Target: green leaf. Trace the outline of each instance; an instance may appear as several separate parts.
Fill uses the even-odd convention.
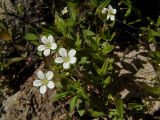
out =
[[[108,59],[106,59],[102,66],[101,71],[101,75],[105,75],[107,71],[108,65]]]
[[[77,49],[80,49],[81,44],[81,40],[79,35],[77,35],[77,38],[75,42],[75,45]]]
[[[55,24],[59,31],[64,34],[65,32],[66,34],[65,27],[65,21],[61,18],[59,17],[57,13],[55,15]]]
[[[78,88],[77,93],[77,95],[81,98],[87,100],[85,101],[89,101],[89,98],[87,94],[82,87],[80,88]]]
[[[66,19],[65,22],[65,27],[72,27],[74,25],[74,21],[71,19]]]
[[[86,110],[79,110],[78,108],[78,112],[81,117],[84,115],[85,111]]]
[[[106,74],[108,70],[112,69],[111,66],[112,68],[112,64],[114,60],[115,59],[109,59],[107,58],[103,64],[101,69],[100,72],[101,75],[105,75]]]
[[[160,87],[152,87],[143,82],[137,82],[138,85],[144,90],[152,96],[155,97],[160,97]]]
[[[100,67],[96,64],[93,64],[93,66],[96,71],[99,75],[101,75],[101,71]]]
[[[55,14],[55,24],[57,28],[63,35],[63,36],[68,38],[73,39],[71,35],[73,24],[74,26],[74,21],[71,19],[67,19],[65,20],[58,16],[58,14]]]
[[[115,36],[116,36],[116,32],[113,32],[109,40],[110,41],[112,41]]]
[[[84,89],[79,82],[74,83],[76,84],[72,84],[68,87],[71,87],[69,88],[71,92],[74,92],[78,97],[87,101],[89,101],[89,99],[88,95]]]
[[[160,26],[160,15],[157,20],[157,26]]]
[[[129,109],[135,110],[138,111],[142,111],[145,107],[146,106],[139,103],[128,103],[128,105],[127,105]]]
[[[149,29],[149,36],[152,37],[156,36],[160,36],[160,34],[158,32],[151,29]]]
[[[109,85],[111,81],[111,77],[109,75],[103,82],[104,86],[103,87],[105,88]]]
[[[124,16],[127,17],[131,14],[131,10],[133,9],[129,8],[126,12]]]
[[[141,19],[136,19],[135,21],[131,21],[127,24],[129,25],[133,25],[142,21]]]
[[[87,57],[82,57],[79,63],[80,64],[85,64],[87,61]]]
[[[132,4],[131,0],[127,0],[125,3],[128,7],[128,8],[124,16],[127,17],[131,14],[132,8]]]
[[[109,44],[109,43],[104,42],[102,45],[103,46],[102,50],[103,54],[107,55],[109,53],[114,49],[114,46]]]
[[[86,112],[85,109],[85,101],[83,101],[80,99],[78,99],[77,102],[77,110],[80,116],[82,117],[85,113]]]
[[[27,56],[27,52],[23,53],[25,54],[21,54],[21,57],[16,57],[8,59],[7,64],[7,66],[13,63],[18,62],[24,60]]]
[[[51,34],[54,36],[55,36],[55,31],[57,31],[53,28],[55,27],[50,26],[47,28],[46,28],[42,26],[41,27],[41,28],[43,32],[43,34],[47,35],[48,33],[48,35]]]
[[[120,98],[116,98],[115,100],[115,104],[118,112],[119,120],[123,120],[123,116],[124,112],[123,102]]]
[[[97,0],[89,0],[91,4],[96,6],[97,4]]]
[[[54,96],[52,100],[55,101],[57,101],[63,99],[67,97],[69,93],[67,92],[61,92],[63,93],[58,93]]]
[[[25,57],[14,57],[16,58],[12,58],[8,59],[7,65],[9,65],[13,63],[18,62],[25,59],[23,58]]]
[[[155,37],[151,37],[147,40],[151,43],[155,43],[156,41]]]
[[[34,40],[38,40],[39,39],[37,35],[32,33],[26,33],[24,37],[25,40],[34,41]]]
[[[77,8],[77,4],[72,2],[68,2],[69,9],[70,13],[69,11],[71,19],[74,21],[75,21],[78,14],[78,12],[76,8]]]
[[[104,113],[99,111],[89,110],[90,115],[93,117],[102,117],[106,115]]]
[[[97,51],[99,48],[98,44],[94,38],[93,36],[92,38],[88,39],[88,46],[92,47],[93,49],[93,50]]]
[[[75,106],[77,102],[78,97],[76,96],[75,96],[71,99],[70,104],[70,112],[72,112],[73,111]]]
[[[95,33],[87,29],[85,29],[81,32],[84,34],[82,35],[86,37],[89,36],[94,36],[95,34]]]

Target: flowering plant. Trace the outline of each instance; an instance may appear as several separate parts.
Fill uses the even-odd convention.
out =
[[[61,91],[56,94],[53,99],[55,101],[59,100],[59,95],[61,99],[67,97],[72,96],[70,100],[70,112],[74,112],[74,107],[77,107],[77,111],[81,117],[88,111],[93,117],[100,116],[105,116],[105,109],[106,105],[101,109],[95,107],[91,107],[93,103],[96,105],[100,104],[103,99],[108,99],[108,95],[106,90],[111,83],[112,79],[110,75],[112,71],[112,66],[114,59],[108,54],[112,51],[114,47],[109,43],[111,42],[106,42],[106,37],[112,40],[115,36],[101,36],[101,34],[108,31],[108,29],[95,31],[91,28],[87,27],[82,23],[87,21],[81,18],[84,16],[78,16],[79,12],[77,9],[77,5],[73,2],[68,2],[68,6],[63,9],[61,13],[55,12],[55,19],[54,26],[57,30],[52,33],[60,36],[54,36],[54,37],[50,34],[43,35],[41,38],[41,42],[44,44],[38,46],[38,51],[43,53],[45,59],[50,59],[46,64],[46,60],[44,60],[45,64],[49,65],[48,69],[53,70],[45,73],[38,71],[37,74],[38,80],[33,81],[33,85],[36,87],[40,87],[40,93],[44,95],[47,91],[47,87],[51,89],[55,87]],[[104,2],[97,9],[97,14],[101,15],[101,13],[107,15],[105,19],[113,21],[115,20],[116,9],[113,9],[109,3]],[[79,30],[74,30],[77,20],[80,20],[81,28],[79,25]],[[53,72],[55,73],[54,84],[51,80],[53,76]],[[85,107],[87,104],[91,106],[87,110]],[[97,18],[95,19],[102,21],[102,18]],[[94,23],[91,22],[90,25],[92,26]],[[67,17],[63,15],[67,13]],[[113,24],[111,27],[115,26]],[[57,87],[60,85],[62,87]],[[97,101],[96,103],[92,101]],[[84,106],[80,105],[84,104]],[[105,7],[108,6],[108,8]]]
[[[97,118],[104,119],[123,120],[130,117],[131,114],[137,117],[134,119],[143,119],[135,115],[144,116],[147,114],[145,100],[151,97],[155,98],[160,96],[159,82],[152,83],[152,87],[141,82],[137,82],[136,75],[141,68],[147,66],[138,64],[135,61],[139,60],[139,56],[135,55],[134,58],[128,58],[134,60],[130,63],[125,61],[130,50],[130,46],[136,47],[134,52],[138,52],[139,55],[149,56],[148,60],[152,60],[153,64],[158,72],[159,71],[160,61],[160,52],[156,51],[159,48],[157,42],[160,36],[160,17],[156,17],[154,20],[147,17],[147,19],[142,15],[138,8],[135,7],[139,0],[132,1],[128,0],[113,1],[109,0],[95,0],[81,1],[77,0],[67,1],[60,0],[58,3],[50,4],[54,1],[48,1],[49,7],[44,7],[40,6],[41,10],[37,10],[37,14],[30,14],[30,12],[23,13],[26,9],[22,9],[20,4],[16,7],[18,15],[14,15],[15,11],[13,13],[9,13],[6,15],[12,15],[21,21],[16,23],[22,23],[22,27],[18,28],[14,27],[15,31],[12,36],[9,29],[7,34],[7,28],[0,29],[0,68],[1,70],[5,68],[4,72],[12,71],[13,72],[9,78],[15,80],[16,82],[11,81],[12,84],[17,84],[21,85],[20,81],[26,80],[26,77],[22,78],[22,73],[26,75],[26,68],[28,73],[33,73],[38,65],[43,63],[44,67],[37,70],[36,77],[32,82],[34,89],[43,97],[48,97],[48,92],[52,92],[56,93],[52,100],[54,101],[64,100],[69,107],[67,115],[71,120],[74,115],[83,119],[87,118],[92,119]],[[31,22],[26,20],[22,22],[23,18],[28,18],[28,13],[31,18],[35,15],[41,16],[37,23],[37,18]],[[139,44],[145,46],[146,51],[137,50],[137,45],[139,48]],[[137,89],[148,93],[144,95],[138,96]],[[24,34],[19,39],[19,32],[31,31]],[[14,73],[11,69],[18,65],[20,65]],[[122,70],[130,71],[125,75]],[[22,30],[23,26],[27,26],[27,30]],[[35,68],[28,72],[28,66],[32,68]],[[151,43],[157,47],[155,47],[151,48],[150,44]],[[15,54],[16,58],[5,59],[14,56]],[[130,101],[130,96],[133,92],[133,97]],[[2,25],[0,20],[0,27],[4,26]],[[6,47],[6,43],[11,45]],[[144,39],[149,41],[143,42]],[[149,51],[150,47],[153,51]],[[128,89],[129,93],[125,93]],[[11,40],[13,35],[14,40]],[[10,19],[8,23],[12,22]]]

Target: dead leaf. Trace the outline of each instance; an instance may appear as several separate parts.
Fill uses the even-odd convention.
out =
[[[12,38],[12,37],[10,33],[5,30],[0,30],[0,40],[8,41],[13,39]]]

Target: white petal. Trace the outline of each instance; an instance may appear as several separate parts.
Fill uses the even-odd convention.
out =
[[[58,57],[55,59],[55,63],[63,63],[64,61],[62,57]]]
[[[48,40],[46,36],[43,36],[41,39],[42,43],[45,44],[49,41]]]
[[[47,85],[48,88],[53,89],[55,86],[56,85],[52,82],[54,81],[49,81]]]
[[[46,92],[46,85],[42,85],[40,88],[40,93],[43,94]]]
[[[116,9],[113,9],[113,13],[116,14],[117,10],[116,12]]]
[[[48,71],[46,74],[46,76],[47,80],[51,80],[53,78],[54,74],[52,71]]]
[[[107,8],[103,8],[101,12],[103,13],[101,14],[106,14],[107,10]]]
[[[64,70],[65,69],[69,69],[70,66],[69,62],[64,62],[63,65]]]
[[[60,48],[59,51],[59,55],[63,57],[66,57],[67,56],[67,52],[65,48]]]
[[[76,50],[75,49],[71,49],[68,53],[68,56],[71,57],[75,56],[76,52]]]
[[[44,80],[44,74],[40,69],[37,73],[37,77],[42,80],[43,78]]]
[[[109,19],[111,15],[107,15],[107,21]]]
[[[33,86],[37,87],[41,86],[42,82],[41,84],[41,80],[34,80],[33,82]]]
[[[37,51],[42,51],[46,48],[45,47],[44,45],[39,45],[37,49],[39,50]]]
[[[50,52],[50,49],[45,49],[43,53],[44,53],[45,56],[49,56]]]
[[[111,15],[110,18],[111,21],[114,21],[115,20],[115,16],[113,15]]]
[[[62,9],[61,13],[64,15],[64,11]]]
[[[53,37],[54,36],[50,35],[49,34],[48,39],[50,43],[55,42]]]
[[[113,9],[111,5],[108,6],[108,7],[110,10]]]
[[[64,11],[67,11],[67,7],[64,7]]]
[[[54,50],[57,48],[57,44],[56,43],[52,43],[51,49]]]
[[[63,7],[65,8],[61,11],[63,15],[67,13],[68,11],[67,7]]]
[[[77,58],[75,57],[71,57],[70,59],[70,63],[73,64],[76,62]]]

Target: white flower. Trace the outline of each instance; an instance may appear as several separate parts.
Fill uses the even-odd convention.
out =
[[[116,20],[115,19],[115,15],[117,11],[116,10],[115,8],[114,10],[110,4],[107,9],[107,13],[108,11],[107,16],[107,20],[110,19],[112,21]]]
[[[55,74],[51,71],[47,71],[49,72],[43,73],[40,69],[37,73],[37,75],[38,79],[33,81],[33,86],[38,87],[40,87],[40,93],[43,94],[46,92],[47,86],[49,89],[53,89],[55,87],[55,83],[54,85],[53,81],[51,81],[54,75]]]
[[[57,48],[57,44],[56,44],[54,39],[52,35],[49,35],[48,38],[45,36],[44,35],[41,39],[41,43],[42,41],[43,45],[39,45],[38,47],[38,51],[45,51],[42,53],[46,56],[49,56],[51,52],[51,50],[55,50]]]
[[[61,12],[63,15],[67,13],[68,12],[68,8],[66,7],[64,7],[64,8]]]
[[[63,63],[63,68],[65,69],[69,69],[70,65],[70,64],[74,64],[76,62],[77,58],[75,57],[76,51],[75,49],[71,49],[67,54],[67,50],[64,48],[60,48],[58,52],[61,57],[57,57],[55,60],[56,63]]]
[[[107,8],[103,8],[101,12],[102,14],[106,14],[107,12]]]

